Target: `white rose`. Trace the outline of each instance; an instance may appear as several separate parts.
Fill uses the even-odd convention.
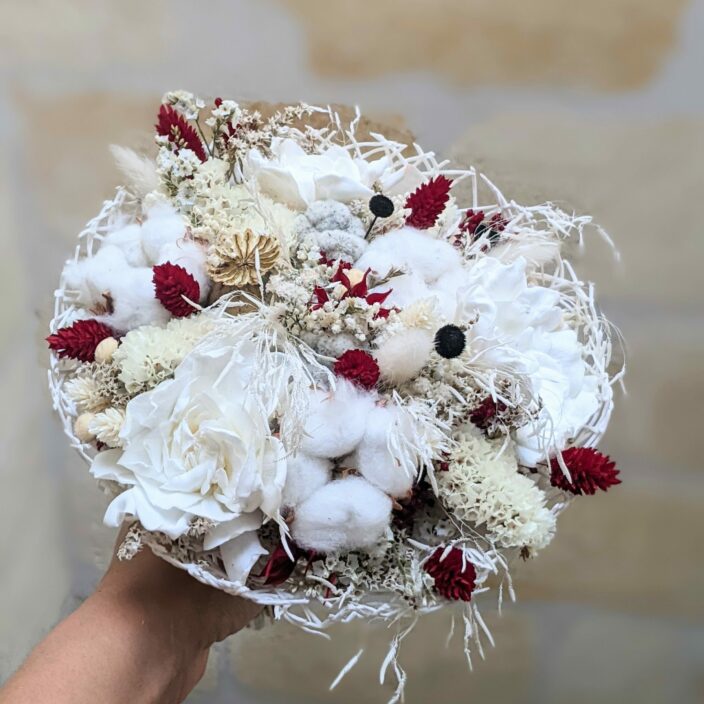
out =
[[[378,180],[388,195],[401,187],[406,188],[408,184],[420,181],[416,173],[409,173],[409,168],[395,169],[388,157],[370,161],[353,157],[350,151],[336,144],[319,154],[308,154],[292,139],[273,138],[270,158],[266,158],[256,149],[250,151],[247,161],[247,172],[255,177],[263,191],[297,209],[304,209],[314,201],[331,199],[341,202],[349,202],[358,198],[368,198],[373,194],[372,185]]]
[[[285,451],[280,441],[271,434],[269,423],[270,408],[266,408],[247,390],[255,361],[254,345],[246,341],[236,347],[221,344],[191,353],[176,370],[174,377],[129,402],[120,438],[125,450],[101,452],[95,459],[91,471],[96,478],[113,480],[130,487],[110,503],[105,516],[107,525],[118,526],[127,515],[135,516],[147,530],[163,532],[173,539],[185,534],[193,517],[201,517],[217,523],[205,538],[204,549],[212,549],[227,542],[247,544],[251,557],[246,572],[252,567],[261,550],[253,536],[243,541],[244,534],[258,529],[264,516],[277,517],[286,475]],[[242,556],[233,556],[233,562],[242,563]],[[247,574],[237,574],[242,581]]]

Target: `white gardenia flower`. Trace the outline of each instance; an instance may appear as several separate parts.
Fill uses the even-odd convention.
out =
[[[247,392],[255,361],[254,347],[249,341],[236,345],[220,344],[196,350],[176,369],[174,378],[134,398],[128,405],[120,439],[125,449],[102,452],[95,458],[91,471],[96,478],[117,481],[129,488],[113,500],[105,515],[105,523],[116,527],[129,515],[138,519],[147,530],[163,532],[173,539],[185,534],[194,518],[204,518],[217,524],[205,537],[204,548],[209,549],[228,543],[227,553],[232,553],[232,545],[243,544],[248,552],[244,559],[248,569],[242,569],[243,555],[230,555],[230,563],[238,565],[238,574],[228,574],[233,581],[243,581],[261,552],[256,536],[242,537],[260,526],[264,517],[277,518],[286,476],[286,463],[283,445],[270,431],[268,410]]]
[[[404,180],[403,189],[410,177],[406,170],[394,170],[389,159],[383,158],[372,161],[354,157],[348,149],[334,145],[319,154],[308,154],[292,139],[273,138],[271,148],[271,158],[267,158],[257,149],[250,150],[247,161],[247,174],[255,178],[264,192],[293,207],[302,210],[315,201],[330,199],[345,203],[360,198],[368,198],[373,194],[372,185],[379,180],[388,196]]]

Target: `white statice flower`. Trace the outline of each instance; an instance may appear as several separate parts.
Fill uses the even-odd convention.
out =
[[[255,534],[265,518],[278,519],[286,473],[286,453],[281,441],[271,433],[269,422],[276,400],[260,398],[250,387],[259,362],[256,345],[249,340],[218,341],[189,355],[170,379],[129,401],[120,437],[124,450],[105,451],[96,456],[90,472],[97,478],[115,481],[127,488],[109,506],[105,515],[106,525],[119,526],[128,515],[138,519],[146,530],[164,533],[174,540],[187,533],[192,522],[200,518],[212,522],[213,526],[204,537],[204,550],[221,547],[230,580],[242,584],[262,549]]]
[[[119,368],[119,378],[129,393],[137,394],[154,387],[169,377],[190,351],[212,330],[214,325],[212,317],[207,314],[202,314],[185,318],[173,318],[165,327],[145,326],[133,330],[127,333],[113,356],[113,361]]]
[[[508,265],[490,256],[479,258],[469,269],[462,284],[456,288],[457,306],[456,321],[473,321],[467,334],[468,345],[477,364],[485,368],[505,370],[525,381],[539,411],[536,421],[518,430],[515,436],[519,461],[526,466],[534,466],[558,449],[562,449],[583,428],[598,409],[604,394],[610,394],[608,379],[596,376],[585,364],[585,351],[575,330],[567,326],[560,303],[560,293],[553,289],[528,283],[527,262],[521,256]]]
[[[89,431],[98,441],[111,448],[121,447],[122,443],[120,437],[120,432],[124,423],[125,417],[125,410],[121,408],[115,408],[113,407],[96,414],[91,420],[89,424]]]
[[[168,91],[162,98],[162,104],[167,104],[172,106],[178,111],[183,114],[186,119],[191,120],[196,119],[201,111],[205,106],[205,102],[190,92],[182,90]]]
[[[314,201],[330,199],[345,203],[358,199],[368,198],[374,193],[373,186],[378,182],[386,192],[391,192],[404,175],[395,169],[390,159],[386,158],[369,161],[355,156],[342,146],[333,145],[318,154],[308,154],[295,140],[276,137],[272,140],[270,157],[265,156],[257,149],[250,150],[246,164],[246,174],[254,177],[264,192],[298,210],[303,210]]]
[[[548,546],[554,533],[556,520],[554,513],[546,507],[546,496],[531,479],[519,473],[517,460],[511,446],[502,448],[502,441],[490,441],[473,429],[466,428],[457,434],[457,445],[450,455],[447,470],[436,473],[439,497],[446,508],[456,519],[485,530],[488,539],[505,548],[528,548],[534,552]]]

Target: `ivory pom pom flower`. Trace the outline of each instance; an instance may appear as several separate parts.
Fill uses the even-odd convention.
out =
[[[436,473],[441,501],[459,520],[484,528],[489,539],[506,548],[517,547],[538,550],[544,548],[551,541],[555,527],[555,516],[546,506],[546,496],[531,479],[520,474],[513,451],[509,446],[501,452],[501,441],[492,442],[470,429],[459,432],[457,446],[450,456],[447,465],[447,470]]]
[[[185,318],[174,318],[165,327],[143,326],[126,334],[121,344],[115,352],[113,358],[119,369],[119,378],[129,393],[136,394],[152,388],[170,376],[178,365],[193,348],[213,327],[213,321],[207,314]]]

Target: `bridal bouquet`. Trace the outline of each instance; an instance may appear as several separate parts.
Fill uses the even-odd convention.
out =
[[[127,560],[144,546],[204,583],[267,605],[272,616],[320,634],[331,623],[363,618],[397,625],[381,675],[392,665],[400,698],[406,676],[396,659],[399,643],[421,615],[458,602],[462,605],[465,652],[491,638],[478,609],[479,593],[512,594],[509,567],[516,557],[532,558],[553,540],[558,514],[574,499],[620,483],[613,461],[595,449],[612,411],[612,385],[622,374],[609,375],[612,330],[596,309],[592,286],[581,281],[562,253],[568,239],[580,241],[590,218],[567,214],[550,204],[526,207],[509,200],[473,168],[456,169],[417,146],[392,141],[376,133],[361,135],[359,114],[346,124],[335,111],[298,104],[266,116],[228,99],[205,102],[183,91],[165,95],[156,122],[156,160],[114,146],[113,151],[126,183],[87,226],[61,276],[49,340],[51,392],[67,433],[110,499],[104,521],[109,525],[132,524],[118,555]]]

